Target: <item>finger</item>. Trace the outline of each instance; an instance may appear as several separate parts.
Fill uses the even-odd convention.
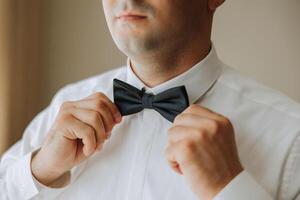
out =
[[[106,133],[110,133],[112,130],[116,122],[115,121],[114,117],[113,117],[111,112],[107,106],[104,106],[101,110],[100,112],[104,123]]]
[[[191,113],[181,113],[176,119],[175,117],[174,123],[175,125],[191,127],[198,128],[206,129],[209,132],[215,132],[219,131],[220,125],[221,124],[217,121],[216,120],[204,117]]]
[[[79,120],[74,117],[70,117],[69,116],[67,124],[68,123],[67,129],[68,129],[67,133],[65,133],[64,137],[68,138],[66,139],[70,139],[74,140],[77,139],[81,139],[84,146],[83,147],[83,151],[84,155],[88,157],[89,156],[95,151],[96,147],[96,141],[95,132],[93,128],[85,123]]]
[[[172,146],[168,146],[165,151],[165,156],[167,160],[169,165],[173,170],[179,174],[183,174],[179,164],[176,160],[175,156],[174,147]]]
[[[193,104],[189,106],[183,113],[187,113],[199,115],[200,116],[209,118],[219,120],[222,116],[223,118],[223,116],[203,106],[197,104]]]
[[[98,92],[88,97],[88,99],[96,99],[100,100],[98,99],[104,100],[104,101],[110,110],[113,115],[114,118],[116,122],[120,122],[122,118],[121,113],[120,113],[118,108],[117,107],[104,93]]]
[[[117,106],[106,96],[104,96],[104,99],[107,105],[110,110],[111,114],[112,112],[115,120],[115,122],[119,123],[122,119],[122,116]]]
[[[76,107],[78,107],[95,110],[99,112],[100,112],[104,109],[108,109],[112,119],[114,123],[119,123],[121,120],[121,114],[118,113],[119,111],[114,111],[114,108],[111,107],[115,107],[115,105],[111,103],[110,104],[105,101],[104,99],[90,98],[91,99],[86,99],[79,101],[76,103]],[[117,113],[116,115],[114,112],[118,112]],[[116,116],[117,115],[119,116]]]
[[[192,127],[177,125],[179,126],[174,126],[169,129],[168,132],[168,142],[172,144],[179,142],[183,140],[187,140],[194,141],[203,140],[206,135],[205,133],[201,133],[198,129]]]
[[[105,128],[106,133],[111,132],[111,131],[114,125],[117,123],[114,118],[113,114],[105,102],[101,100],[99,101],[95,99],[85,99],[87,100],[82,100],[76,103],[76,108],[79,108],[93,110],[97,112],[102,116]]]
[[[83,122],[94,128],[97,146],[97,147],[105,141],[108,137],[107,132],[106,134],[105,128],[103,123],[103,119],[101,115],[97,112],[96,111],[78,108],[74,108],[69,111],[74,117]]]

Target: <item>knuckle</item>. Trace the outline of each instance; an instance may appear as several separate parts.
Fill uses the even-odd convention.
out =
[[[182,152],[187,155],[192,153],[194,151],[195,147],[194,141],[193,143],[191,140],[185,139],[187,140],[183,140],[181,143],[181,152]]]
[[[208,125],[212,130],[212,132],[217,133],[219,131],[220,127],[220,123],[214,120],[210,120],[208,121]]]
[[[192,113],[194,111],[198,108],[198,105],[196,104],[192,104],[182,113]]]
[[[176,123],[180,122],[184,120],[190,120],[192,117],[192,115],[188,113],[182,113],[178,115],[177,116],[174,121],[174,123]]]
[[[61,113],[61,114],[58,119],[58,121],[66,122],[72,119],[73,118],[71,114],[67,113]]]
[[[168,134],[170,134],[173,130],[175,126],[171,126],[167,131]]]
[[[232,124],[230,120],[231,119],[229,119],[225,117],[223,117],[222,120],[222,125],[223,125],[225,129],[229,130],[233,130],[234,129]]]
[[[208,138],[207,131],[206,130],[202,128],[198,128],[196,132],[197,132],[196,136],[195,136],[197,141],[206,141]]]
[[[204,128],[202,127],[198,127],[200,128],[197,128],[193,131],[195,131],[195,134],[199,135],[203,135],[208,131]]]
[[[167,133],[169,137],[170,137],[176,128],[176,126],[172,126],[172,127],[168,129]]]
[[[196,104],[191,104],[189,107],[190,110],[193,110],[198,108],[198,105]]]
[[[105,106],[104,102],[100,99],[98,99],[97,101],[96,99],[95,106],[96,110],[100,110],[103,109],[104,105]]]
[[[103,92],[97,92],[93,95],[97,98],[103,98],[105,96]]]
[[[190,121],[188,120],[192,121],[195,115],[190,113],[185,113],[183,117],[185,119],[188,121]]]
[[[70,107],[72,104],[72,102],[70,101],[66,101],[61,104],[61,109],[65,109]]]
[[[231,121],[226,117],[222,117],[221,119],[223,124],[226,126],[232,126]]]
[[[97,112],[93,112],[91,115],[91,117],[92,123],[96,124],[100,122],[99,121],[101,120],[101,115]]]
[[[94,136],[94,129],[88,126],[86,126],[85,131],[86,137],[90,139],[92,139]]]
[[[184,113],[180,113],[182,114],[177,115],[174,120],[174,122],[175,124],[182,120],[182,118],[183,118],[185,114]]]

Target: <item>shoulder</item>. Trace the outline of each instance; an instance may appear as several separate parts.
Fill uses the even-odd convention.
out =
[[[249,102],[257,104],[261,107],[265,107],[275,112],[294,118],[299,121],[300,119],[300,104],[283,93],[267,86],[245,75],[243,75],[235,69],[227,65],[223,64],[222,67],[222,74],[219,79],[218,82],[221,87],[226,89],[242,98],[244,102]]]
[[[69,84],[60,89],[55,95],[52,101],[55,104],[60,103],[64,101],[71,100],[78,100],[86,97],[92,94],[93,93],[97,92],[110,93],[108,92],[112,89],[113,83],[113,79],[116,78],[122,78],[126,73],[126,66],[122,66],[117,68],[116,68],[97,75]]]

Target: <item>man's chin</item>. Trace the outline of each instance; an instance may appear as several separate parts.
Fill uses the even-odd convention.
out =
[[[148,30],[144,29],[128,28],[121,28],[119,29],[115,32],[115,36],[123,40],[131,40],[145,37],[146,31]]]
[[[117,34],[119,35],[115,35],[114,40],[115,43],[121,52],[122,51],[126,56],[133,55],[143,55],[159,51],[160,46],[162,42],[157,38],[152,35],[142,34]]]
[[[116,42],[116,45],[120,51],[128,57],[132,58],[136,57],[140,57],[140,56],[149,54],[151,51],[151,49],[147,48],[147,46],[145,43],[145,41],[137,40],[132,40],[129,42],[130,41],[123,42],[125,41],[120,41]]]

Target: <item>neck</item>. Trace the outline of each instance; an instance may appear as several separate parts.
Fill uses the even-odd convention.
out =
[[[136,75],[146,86],[151,88],[156,86],[173,78],[183,73],[191,68],[196,64],[205,58],[208,54],[211,48],[211,41],[203,42],[203,43],[192,48],[188,48],[175,51],[163,53],[161,51],[157,56],[153,56],[146,58],[144,57],[140,59],[130,59],[131,68]]]

